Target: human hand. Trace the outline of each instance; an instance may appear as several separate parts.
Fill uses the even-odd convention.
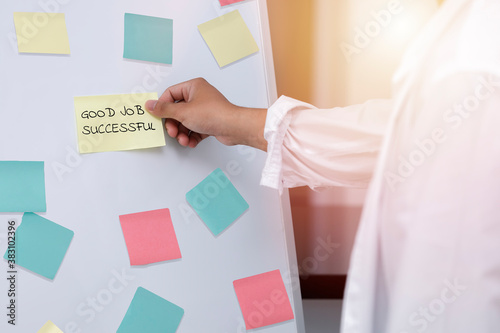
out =
[[[239,107],[231,103],[215,88],[202,78],[198,78],[169,87],[157,101],[146,101],[146,108],[150,113],[158,117],[165,118],[165,125],[168,135],[174,138],[183,146],[195,147],[204,139],[209,136],[214,136],[217,140],[226,145],[243,144],[266,150],[267,144],[263,136],[265,121],[267,110],[263,109],[255,109]]]

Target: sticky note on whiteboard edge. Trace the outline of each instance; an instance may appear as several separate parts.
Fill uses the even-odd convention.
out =
[[[58,224],[33,213],[24,213],[21,224],[16,230],[15,236],[16,242],[15,256],[16,264],[44,277],[53,280],[59,269],[65,256],[74,235],[74,232]],[[9,250],[8,248],[3,258],[9,261]]]
[[[46,212],[46,207],[45,178],[44,165],[44,161],[0,161],[0,212]]]
[[[165,138],[162,119],[153,116],[146,110],[144,105],[147,100],[158,100],[157,93],[140,93],[138,94],[124,94],[74,97],[76,122],[79,153],[89,153],[141,149],[165,146]]]
[[[219,2],[221,6],[225,6],[236,3],[244,1],[245,0],[219,0]]]
[[[280,271],[275,270],[236,280],[232,283],[243,315],[247,330],[253,329],[275,324],[294,319],[293,311]]]
[[[14,12],[14,22],[16,33],[18,47],[18,51],[21,53],[60,54],[70,55],[70,48],[69,41],[64,13],[28,12]]]
[[[158,332],[176,332],[184,314],[184,309],[172,303],[150,291],[142,287],[138,287],[126,313],[116,333]]]
[[[63,333],[63,331],[58,328],[52,321],[48,320],[41,329],[36,332],[39,333]]]
[[[219,235],[241,216],[250,207],[245,200],[219,167],[209,175],[191,190],[186,195],[186,199],[191,206],[206,225],[215,236]]]
[[[202,36],[212,53],[220,67],[225,66],[259,51],[258,46],[249,29],[238,10],[235,10],[199,25],[198,28]]]

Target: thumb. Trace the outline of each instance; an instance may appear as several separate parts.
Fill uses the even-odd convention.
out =
[[[154,113],[154,109],[158,101],[159,100],[147,100],[145,104],[146,110],[150,112],[150,113]]]
[[[157,117],[174,119],[180,121],[178,118],[179,112],[179,108],[181,108],[184,103],[180,103],[165,101],[161,99],[159,100],[148,100],[145,104],[146,110],[150,112],[153,115]]]

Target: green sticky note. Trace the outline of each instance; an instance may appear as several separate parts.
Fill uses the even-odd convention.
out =
[[[22,161],[0,161],[0,212],[46,212],[45,184],[44,169],[44,162]]]
[[[215,236],[219,234],[231,224],[249,208],[248,204],[219,167],[194,188],[185,195],[188,202],[212,232]]]
[[[25,213],[20,224],[15,233],[15,264],[25,268],[49,279],[54,279],[57,272],[67,251],[74,234],[74,232],[34,213]],[[4,256],[5,259],[12,260],[12,252],[8,248]]]
[[[175,333],[184,314],[184,310],[180,307],[145,289],[141,287],[138,287],[124,318],[119,327],[116,333],[135,333],[139,332],[158,333]]]
[[[124,58],[168,64],[172,64],[173,32],[173,20],[164,18],[125,13],[124,42]]]

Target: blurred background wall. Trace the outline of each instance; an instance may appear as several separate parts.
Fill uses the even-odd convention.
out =
[[[434,0],[267,0],[268,6],[278,93],[308,102],[320,108],[329,108],[360,103],[373,98],[391,98],[391,78],[400,61],[405,48],[437,8]],[[299,267],[302,279],[306,280],[311,275],[329,275],[342,276],[347,274],[350,255],[366,192],[362,189],[333,188],[316,192],[306,188],[291,189],[291,199]],[[327,256],[317,248],[330,248]]]

